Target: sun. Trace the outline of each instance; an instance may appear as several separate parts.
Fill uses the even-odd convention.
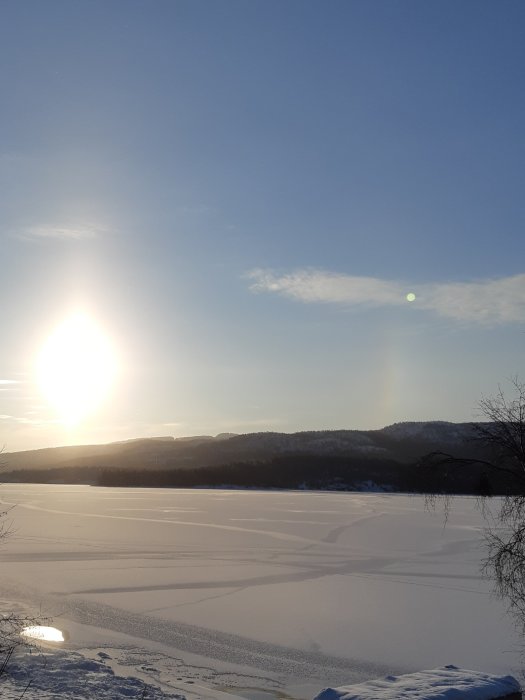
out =
[[[38,357],[37,364],[38,381],[42,392],[64,422],[70,424],[76,424],[97,409],[107,397],[113,384],[116,367],[114,350],[109,340],[93,321],[83,314],[77,314],[67,319],[55,329],[45,342]]]

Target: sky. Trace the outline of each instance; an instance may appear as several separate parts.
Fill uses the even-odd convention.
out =
[[[479,400],[524,371],[525,329],[525,4],[519,0],[126,0],[5,0],[0,7],[0,329],[0,442],[7,451],[152,436],[325,429],[374,429],[399,421],[477,419]]]

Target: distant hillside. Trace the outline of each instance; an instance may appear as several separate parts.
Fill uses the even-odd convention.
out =
[[[221,440],[210,436],[197,436],[176,439],[171,437],[140,438],[100,445],[68,446],[7,453],[3,455],[4,471],[35,469],[47,469],[61,467],[85,467],[104,466],[120,468],[139,468],[172,466],[175,462],[184,461],[183,453],[190,451],[203,442]]]
[[[316,455],[392,460],[406,464],[433,450],[452,452],[457,455],[471,455],[474,449],[472,423],[427,422],[410,422],[391,425],[382,429],[369,431],[349,430],[314,431],[291,433],[264,432],[236,435],[227,433],[216,436],[193,436],[175,439],[171,437],[141,438],[102,445],[70,446],[8,453],[4,455],[4,471],[44,469],[63,467],[97,467],[154,469],[175,468],[183,469],[218,465],[247,460],[258,460],[293,454]]]
[[[2,480],[54,483],[88,483],[98,485],[191,487],[196,486],[215,486],[301,488],[356,490],[379,489],[389,491],[447,491],[461,493],[476,493],[485,476],[480,465],[427,472],[419,466],[420,457],[433,451],[449,452],[457,457],[487,457],[475,436],[474,423],[412,422],[395,424],[379,430],[364,431],[352,430],[312,431],[288,434],[269,432],[240,435],[222,434],[217,436],[163,437],[130,440],[101,445],[72,446],[10,453],[4,454]],[[505,493],[506,486],[500,479],[491,486],[497,493]]]

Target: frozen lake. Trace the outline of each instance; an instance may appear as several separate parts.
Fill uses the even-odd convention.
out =
[[[309,697],[323,686],[364,680],[391,672],[404,672],[450,664],[491,672],[520,674],[520,642],[502,604],[490,596],[490,585],[478,573],[483,555],[483,523],[473,498],[458,498],[445,528],[442,513],[427,512],[422,497],[372,494],[99,488],[85,486],[8,484],[0,488],[2,503],[17,506],[9,513],[16,531],[0,550],[0,593],[5,605],[41,607],[57,627],[69,633],[69,649],[88,649],[87,654],[107,653],[115,667],[134,669],[190,697],[220,697],[224,691],[256,699],[265,697],[260,690],[273,690],[273,697]]]

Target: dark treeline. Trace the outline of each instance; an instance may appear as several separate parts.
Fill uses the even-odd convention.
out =
[[[105,471],[105,467],[93,466],[87,467],[61,467],[46,469],[27,469],[4,472],[0,473],[0,481],[3,483],[53,483],[76,484],[99,485],[99,481],[103,472]]]
[[[394,480],[401,490],[410,483],[411,467],[392,462],[350,459],[339,457],[323,457],[308,455],[286,455],[264,460],[257,460],[182,470],[136,470],[132,472],[112,469],[103,471],[100,476],[100,485],[113,486],[135,485],[140,486],[179,487],[230,486],[256,488],[323,489],[360,490],[371,482],[389,489],[394,484],[388,483]],[[396,478],[384,480],[389,475]]]
[[[3,482],[90,484],[99,486],[187,488],[196,487],[227,487],[301,489],[356,491],[376,489],[393,492],[428,493],[481,494],[485,495],[509,493],[509,488],[500,476],[488,473],[478,465],[448,465],[426,468],[419,463],[406,464],[389,460],[318,456],[297,454],[278,456],[263,460],[253,460],[187,469],[172,468],[156,469],[131,469],[96,466],[12,471],[2,475]]]

